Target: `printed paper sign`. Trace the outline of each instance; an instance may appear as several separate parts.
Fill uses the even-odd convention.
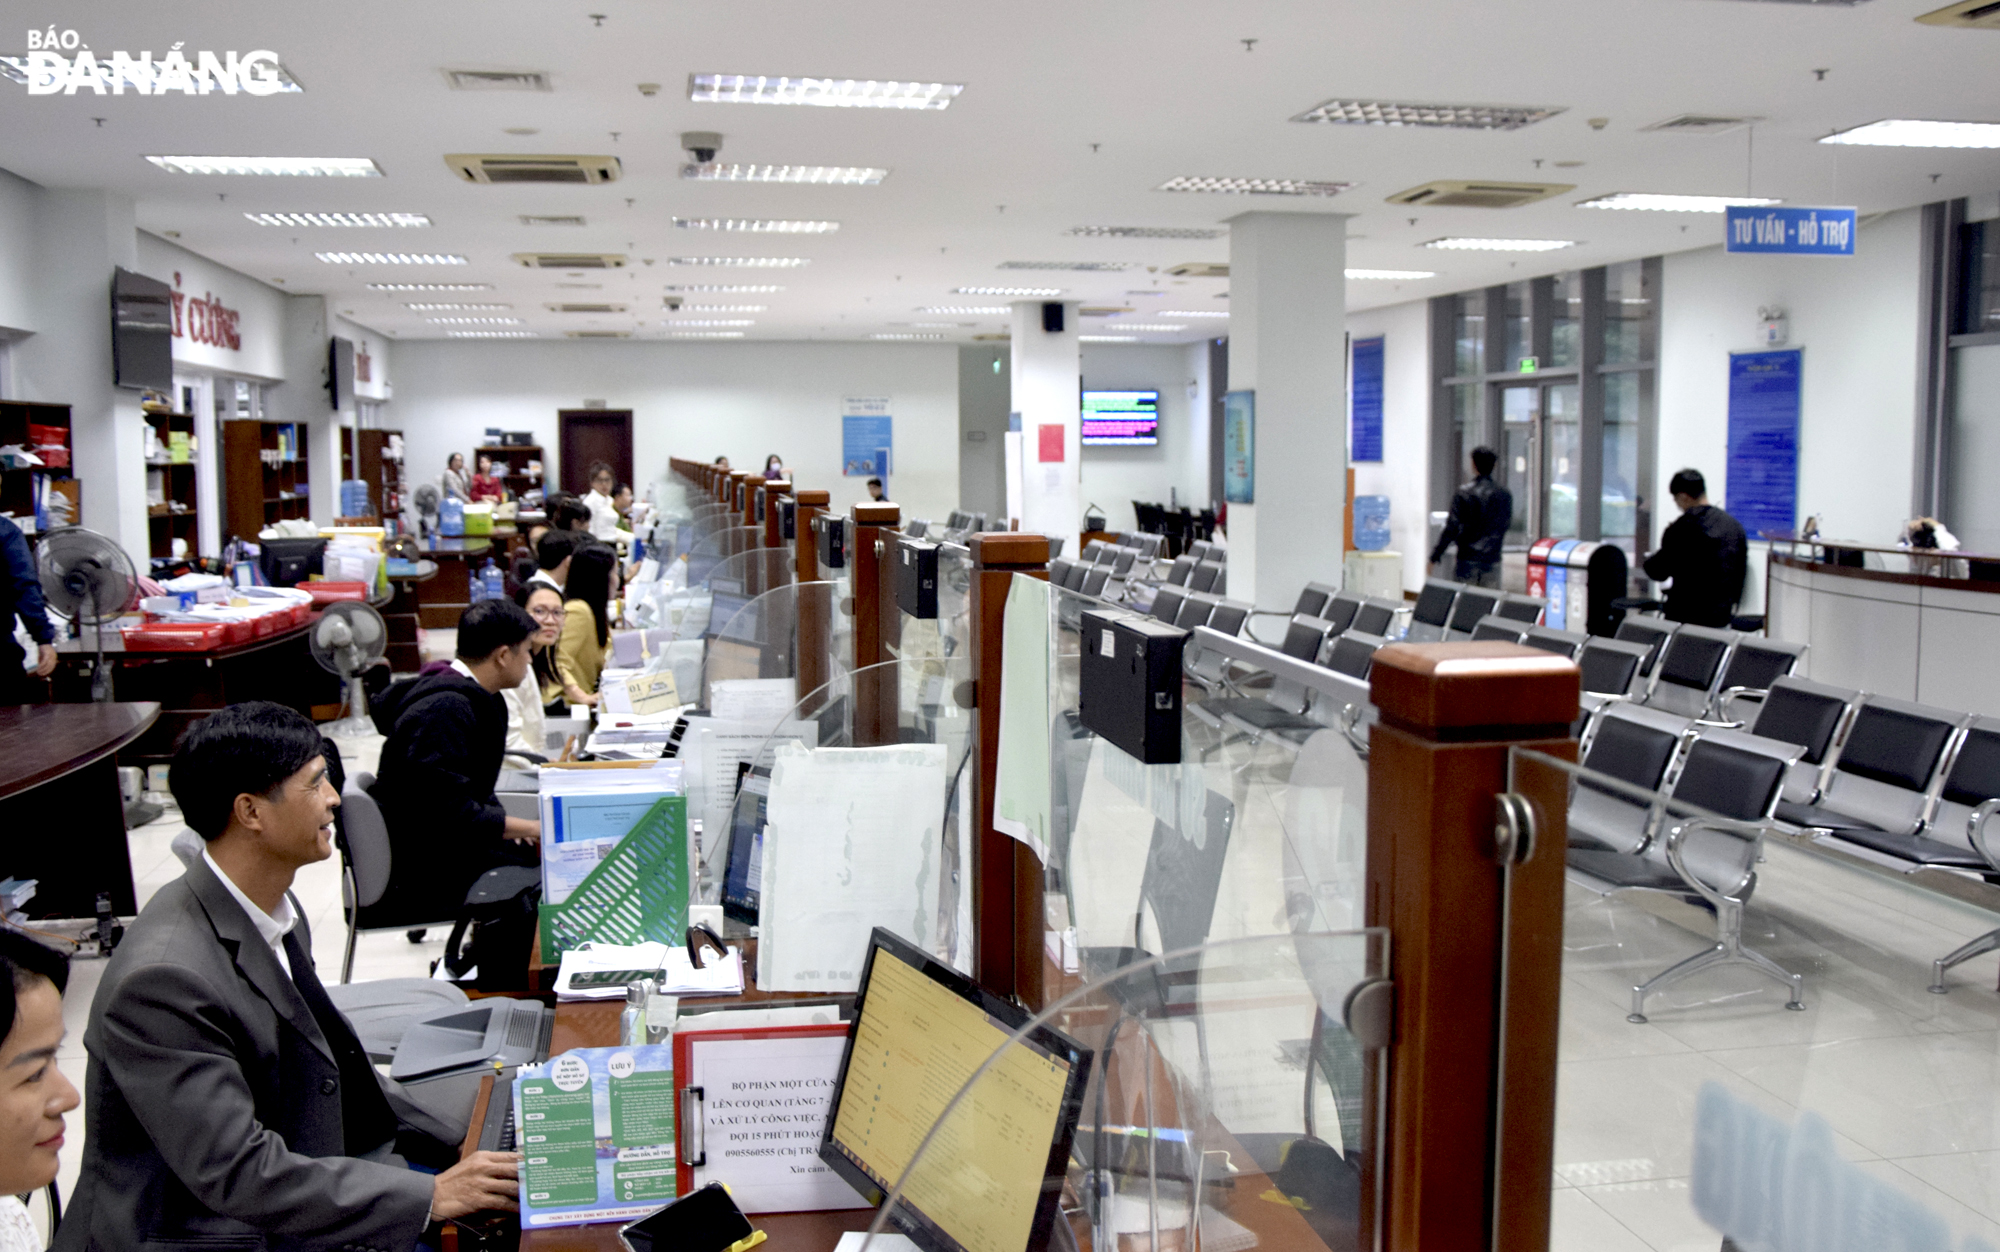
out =
[[[672,1201],[676,1197],[675,1096],[671,1046],[652,1045],[623,1048],[576,1049],[521,1071],[515,1080],[515,1113],[521,1154],[520,1199],[523,1226],[540,1227],[633,1220]]]

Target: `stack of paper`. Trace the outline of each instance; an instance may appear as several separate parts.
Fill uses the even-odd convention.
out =
[[[562,904],[579,883],[604,859],[662,797],[684,795],[682,769],[678,761],[659,761],[644,769],[552,769],[541,771],[539,792],[544,905]]]
[[[630,982],[649,977],[661,980],[660,992],[679,997],[738,995],[745,989],[741,948],[731,948],[727,959],[710,956],[704,969],[695,970],[684,946],[653,942],[630,945],[590,944],[563,953],[555,988],[558,1000],[589,1000],[622,999]]]

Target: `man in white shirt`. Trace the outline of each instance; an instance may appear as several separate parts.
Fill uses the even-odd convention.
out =
[[[338,795],[329,782],[320,733],[297,711],[265,701],[223,708],[192,727],[177,750],[169,781],[186,821],[205,842],[202,858],[155,895],[127,932],[102,977],[87,1024],[87,1133],[80,1179],[53,1246],[63,1251],[209,1245],[258,1250],[303,1247],[414,1249],[431,1222],[516,1206],[516,1155],[480,1152],[435,1174],[413,1171],[398,1154],[402,1133],[376,1072],[314,972],[308,928],[288,893],[298,869],[330,857]]]

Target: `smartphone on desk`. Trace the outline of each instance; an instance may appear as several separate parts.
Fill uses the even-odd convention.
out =
[[[726,1252],[740,1245],[752,1246],[762,1240],[721,1183],[710,1183],[618,1231],[621,1242],[631,1252]]]

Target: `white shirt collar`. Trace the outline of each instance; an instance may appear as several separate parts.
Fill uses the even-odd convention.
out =
[[[292,973],[289,961],[283,945],[283,938],[295,928],[298,918],[288,893],[281,898],[275,915],[267,914],[244,893],[213,859],[208,850],[203,848],[202,858],[247,915],[260,936],[270,948],[289,978]]]
[[[449,668],[476,683],[480,681],[462,659],[454,658]]]

